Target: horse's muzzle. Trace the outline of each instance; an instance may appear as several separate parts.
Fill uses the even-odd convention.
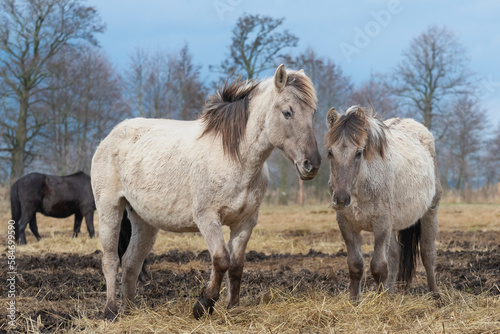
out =
[[[299,165],[300,164],[295,164],[297,171],[301,180],[310,180],[314,178],[317,174],[319,170],[319,164],[316,166],[307,159],[306,159]]]
[[[349,193],[347,191],[343,190],[338,190],[340,191],[335,191],[332,197],[332,207],[337,210],[347,207],[351,204],[351,197]]]

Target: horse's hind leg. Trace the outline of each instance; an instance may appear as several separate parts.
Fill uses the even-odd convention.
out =
[[[230,265],[228,270],[229,286],[229,293],[227,307],[228,309],[238,305],[240,296],[240,288],[244,264],[246,247],[253,229],[257,223],[257,218],[258,214],[256,213],[252,218],[239,224],[231,226],[231,231],[229,243],[228,243],[230,255]]]
[[[212,268],[210,281],[203,290],[201,295],[193,308],[193,314],[196,319],[199,319],[207,310],[211,315],[215,302],[218,300],[221,283],[224,276],[230,265],[230,256],[224,240],[221,223],[219,218],[215,216],[206,216],[201,219],[197,220],[198,227],[207,244],[212,260]]]
[[[421,222],[421,239],[420,250],[422,261],[426,271],[428,285],[430,292],[432,292],[436,298],[439,298],[439,294],[436,282],[434,267],[435,267],[436,253],[435,241],[438,230],[438,222],[437,218],[438,204],[437,204],[429,209],[420,220]]]
[[[122,259],[122,298],[126,305],[126,307],[131,307],[136,293],[136,288],[137,280],[142,268],[145,259],[152,249],[158,232],[158,228],[151,226],[138,217],[138,216],[130,212],[128,216],[132,225],[132,235],[126,251]]]
[[[122,198],[115,199],[114,201],[109,199],[105,200],[106,195],[101,194],[100,201],[97,198],[96,203],[98,208],[99,218],[99,228],[100,238],[103,249],[102,267],[105,278],[107,290],[107,299],[104,311],[104,315],[107,319],[112,320],[118,315],[118,309],[116,301],[116,282],[119,265],[118,248],[118,244],[121,221],[125,204],[125,200]]]
[[[30,229],[38,241],[42,238],[41,237],[38,231],[37,225],[36,214],[35,214],[30,221],[29,225]]]
[[[81,225],[83,217],[80,213],[75,213],[74,220],[74,225],[73,238],[74,238],[78,237],[79,231],[80,233]]]
[[[90,210],[92,211],[86,213],[85,216],[85,220],[87,227],[87,228],[89,235],[90,238],[94,238],[95,237],[95,233],[93,220],[94,216],[94,211]]]
[[[18,227],[19,243],[21,245],[26,244],[26,239],[25,232],[26,228],[36,214],[36,212],[27,210],[24,210],[18,223]]]

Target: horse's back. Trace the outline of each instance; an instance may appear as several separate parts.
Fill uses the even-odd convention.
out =
[[[410,139],[414,138],[418,139],[423,146],[427,149],[433,158],[435,157],[435,147],[434,138],[431,132],[421,123],[414,121],[416,120],[405,118],[406,119],[396,118],[386,120],[385,123],[391,131],[396,131],[400,133],[404,134],[406,139]]]
[[[395,229],[398,230],[404,228],[418,220],[427,210],[430,206],[436,192],[436,182],[439,182],[436,173],[435,149],[433,136],[427,128],[421,124],[411,119],[390,119],[385,122],[389,129],[390,134],[389,137],[391,148],[391,152],[388,158],[393,166],[394,173],[393,194],[394,206]]]
[[[44,188],[44,184],[46,175],[39,173],[33,172],[35,173],[30,173],[18,179],[13,185],[11,189],[15,189],[17,193],[18,198],[23,204],[28,202],[33,203],[37,203],[41,202],[43,196]]]
[[[162,220],[170,221],[171,230],[193,229],[193,227],[180,226],[192,221],[192,211],[188,209],[192,204],[193,200],[191,190],[191,185],[203,171],[199,168],[201,160],[209,154],[204,152],[197,141],[201,134],[200,121],[180,121],[160,119],[149,119],[137,118],[123,121],[115,127],[99,146],[93,158],[91,176],[94,193],[98,207],[102,192],[117,199],[124,197],[136,213],[140,214],[141,218],[153,224]],[[158,212],[162,213],[161,217],[156,216]],[[196,168],[198,173],[192,172]]]

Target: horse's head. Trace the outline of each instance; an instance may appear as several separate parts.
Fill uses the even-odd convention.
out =
[[[347,110],[345,114],[340,116],[332,107],[327,114],[327,122],[329,130],[326,136],[326,144],[330,166],[330,175],[329,186],[332,197],[332,205],[334,209],[338,210],[348,206],[352,203],[351,194],[352,190],[359,178],[360,170],[365,162],[375,158],[377,155],[383,159],[387,144],[385,133],[386,126],[379,120],[373,116],[371,112],[357,106],[353,106]]]
[[[313,119],[316,109],[316,94],[311,80],[305,75],[303,71],[286,71],[284,65],[280,65],[277,69],[274,76],[273,95],[270,106],[272,110],[266,114],[266,125],[271,143],[283,151],[284,155],[294,163],[301,179],[305,180],[309,180],[315,177],[319,169],[321,163],[321,159],[314,133]]]

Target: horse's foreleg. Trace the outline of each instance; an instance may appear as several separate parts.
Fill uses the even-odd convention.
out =
[[[436,282],[434,267],[435,267],[436,253],[435,241],[438,230],[438,222],[437,218],[438,204],[433,208],[429,208],[428,210],[421,219],[421,238],[420,251],[423,264],[425,268],[429,290],[433,293],[435,298],[439,298],[439,294]]]
[[[38,231],[37,224],[36,215],[35,213],[30,221],[29,225],[30,229],[38,241],[42,238],[41,237]]]
[[[373,222],[374,240],[374,251],[370,266],[372,274],[379,289],[388,288],[387,283],[389,275],[389,263],[388,258],[392,231],[392,223],[384,219],[380,219]]]
[[[81,214],[77,213],[75,213],[74,220],[74,227],[73,238],[74,238],[78,237],[79,231],[80,233],[81,225],[83,217]]]
[[[145,259],[152,249],[159,229],[146,223],[139,218],[132,215],[129,215],[132,225],[132,235],[126,251],[122,259],[122,298],[127,308],[129,308],[133,305],[133,301],[136,293],[136,288],[137,280],[142,268]]]
[[[107,203],[102,203],[98,206],[99,212],[99,231],[101,243],[103,248],[102,267],[105,278],[107,291],[107,298],[106,305],[104,309],[104,316],[110,320],[114,320],[118,313],[118,309],[116,301],[116,282],[119,265],[118,249],[118,245],[120,226],[124,208],[124,203],[118,203],[114,205]]]
[[[85,220],[87,227],[87,228],[89,235],[90,238],[94,238],[95,236],[94,225],[93,221],[94,213],[95,212],[91,211],[85,214]],[[80,223],[81,225],[81,222]]]
[[[230,253],[230,265],[228,270],[229,286],[229,292],[227,304],[228,309],[236,306],[239,304],[240,292],[240,288],[244,264],[246,247],[252,231],[256,224],[258,214],[256,213],[252,218],[235,226],[231,226],[231,230],[230,239],[228,244]]]
[[[364,273],[364,262],[361,250],[362,238],[359,232],[353,230],[343,218],[337,215],[338,224],[347,248],[347,258],[350,281],[350,298],[351,302],[357,302],[361,293],[361,283]]]
[[[207,244],[212,260],[212,269],[209,283],[205,286],[200,297],[193,307],[193,314],[197,320],[207,311],[211,314],[215,303],[218,300],[221,283],[225,273],[228,269],[230,264],[230,256],[223,237],[221,222],[217,219],[212,218],[199,220],[198,227]]]
[[[397,240],[394,232],[392,232],[390,239],[389,253],[388,266],[389,272],[387,282],[388,287],[391,292],[394,292],[395,284],[397,277],[399,266],[400,260],[401,246]]]

